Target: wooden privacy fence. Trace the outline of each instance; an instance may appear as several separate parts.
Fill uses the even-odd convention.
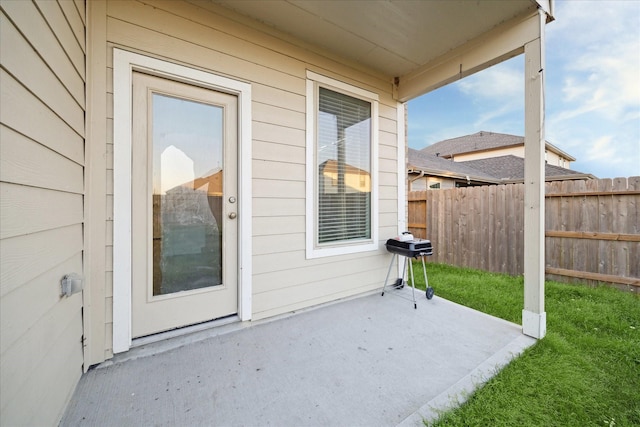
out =
[[[640,177],[552,182],[546,184],[545,235],[546,274],[549,279],[564,281],[606,282],[635,291],[640,291]],[[515,275],[523,274],[524,242],[524,184],[501,185],[409,192],[408,216],[409,230],[417,237],[430,239],[435,247],[431,261]]]

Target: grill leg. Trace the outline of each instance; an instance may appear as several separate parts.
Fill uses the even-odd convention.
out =
[[[423,271],[425,282],[425,289],[428,289],[429,287],[428,281],[427,278],[426,270],[425,265],[424,256],[421,257],[423,267]]]
[[[410,275],[411,273],[412,292],[414,305],[414,309],[417,309],[417,303],[415,295],[415,284],[414,273],[412,263],[409,257],[406,257],[406,262],[409,263]]]
[[[384,296],[384,294],[388,280],[391,270],[394,264],[394,262],[397,256],[398,255],[394,253],[391,260],[390,264],[385,280],[383,287],[382,294],[381,296]]]
[[[425,288],[426,298],[430,300],[431,299],[433,298],[434,294],[434,290],[430,287],[428,282],[425,263],[424,258],[424,256],[422,256],[422,260],[423,272],[425,283]]]

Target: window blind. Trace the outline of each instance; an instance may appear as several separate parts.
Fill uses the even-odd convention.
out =
[[[357,98],[320,87],[319,93],[317,141],[316,145],[317,173],[317,219],[318,243],[323,243],[371,239],[371,103]]]

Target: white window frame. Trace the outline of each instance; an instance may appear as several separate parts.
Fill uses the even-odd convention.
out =
[[[251,320],[252,312],[252,238],[252,187],[251,162],[252,132],[251,103],[252,95],[251,84],[166,61],[119,49],[113,48],[114,148],[113,287],[113,352],[117,353],[129,350],[132,342],[131,325],[131,281],[132,265],[131,241],[132,117],[132,71],[142,71],[149,74],[238,96],[238,206],[240,210],[238,236],[238,315],[241,321]]]
[[[378,167],[379,98],[377,94],[323,75],[307,70],[306,93],[306,258],[308,259],[379,250],[379,245]],[[318,87],[321,87],[367,101],[371,103],[371,232],[371,238],[364,241],[350,242],[340,242],[318,245],[317,222],[317,197],[318,184],[316,174],[316,153],[317,131],[316,127],[318,104]]]

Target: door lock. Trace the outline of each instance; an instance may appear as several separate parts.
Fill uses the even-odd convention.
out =
[[[228,217],[231,219],[235,219],[237,216],[238,215],[234,212],[230,212],[232,213],[229,213]]]
[[[230,203],[234,203],[236,202],[236,198],[232,196],[230,197],[228,198],[230,199],[228,199]]]

